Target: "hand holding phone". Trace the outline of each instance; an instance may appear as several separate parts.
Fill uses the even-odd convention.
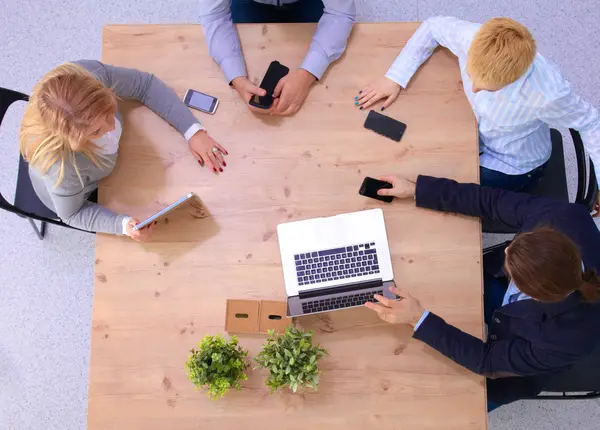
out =
[[[289,68],[276,61],[272,61],[260,85],[266,92],[266,96],[261,96],[255,95],[250,99],[249,104],[254,107],[262,109],[269,109],[273,103],[273,94],[280,79],[288,74]]]
[[[382,196],[378,194],[378,190],[383,189],[389,189],[394,187],[391,183],[379,180],[366,176],[360,188],[359,193],[361,195],[389,203],[393,202],[393,196]]]

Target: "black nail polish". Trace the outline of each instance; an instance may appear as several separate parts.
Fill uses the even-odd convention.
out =
[[[363,110],[363,107],[360,107],[360,110]]]
[[[363,93],[362,92],[362,90],[358,92],[360,93],[359,94]]]
[[[384,111],[385,109],[385,107],[381,107],[381,111]]]

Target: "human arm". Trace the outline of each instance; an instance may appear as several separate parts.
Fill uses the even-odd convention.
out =
[[[576,357],[539,348],[526,340],[518,337],[508,340],[491,341],[485,342],[449,324],[437,315],[430,312],[413,334],[413,337],[425,343],[453,361],[475,373],[488,377],[525,376],[566,369],[575,362]]]
[[[81,187],[76,188],[65,184],[66,179],[58,187],[54,188],[54,182],[50,183],[49,179],[44,178],[47,190],[53,204],[56,213],[61,220],[69,226],[88,231],[120,235],[124,235],[124,223],[129,217],[126,215],[116,213],[96,203],[88,201],[87,197]]]
[[[224,74],[229,84],[236,78],[246,76],[246,68],[238,35],[231,18],[230,4],[230,0],[200,0],[199,11],[199,22],[201,26],[208,46],[209,54],[219,66]]]
[[[542,220],[547,213],[561,213],[578,210],[573,205],[556,201],[548,198],[498,189],[485,187],[475,184],[462,184],[452,180],[421,175],[417,178],[415,195],[416,205],[420,207],[445,212],[459,213],[465,215],[483,218],[501,222],[512,228],[519,229],[529,221],[536,223]]]
[[[292,71],[278,82],[274,92],[275,102],[270,110],[270,114],[281,115],[293,115],[299,110],[306,98],[313,83],[321,78],[330,64],[338,59],[343,53],[346,47],[347,41],[355,21],[356,11],[354,0],[325,0],[323,14],[319,21],[309,49],[299,69]]]
[[[134,69],[113,66],[104,64],[94,60],[82,60],[77,63],[92,73],[106,86],[112,89],[119,98],[137,100],[146,106],[170,124],[185,137],[192,153],[201,165],[208,163],[214,172],[222,171],[221,165],[225,166],[223,155],[228,152],[215,142],[208,134],[205,129],[174,91],[167,86],[164,82],[152,74]],[[216,146],[217,152],[212,151]]]
[[[458,57],[465,57],[470,41],[471,35],[475,33],[479,25],[449,17],[434,17],[426,20],[420,25],[384,76],[362,88],[355,98],[355,103],[361,110],[369,108],[378,101],[385,98],[381,111],[390,106],[397,98],[402,88],[406,88],[410,80],[419,67],[429,58],[438,46],[446,47]]]
[[[480,25],[450,17],[432,17],[423,22],[409,40],[388,71],[385,76],[405,89],[417,69],[432,55],[435,49],[439,46],[447,48],[455,55],[460,58],[465,56],[471,40]]]
[[[572,355],[554,352],[538,348],[522,338],[485,342],[454,327],[435,314],[423,309],[418,300],[411,296],[406,290],[398,288],[390,288],[391,292],[397,295],[401,299],[393,300],[379,295],[375,296],[377,303],[366,302],[365,306],[377,313],[382,320],[395,324],[406,324],[414,328],[413,337],[425,343],[472,372],[493,378],[507,376],[527,376],[567,368],[576,360],[577,354]]]
[[[223,0],[216,1],[210,0],[201,0],[199,20],[209,49],[209,53],[222,70],[228,83],[237,91],[250,110],[259,113],[267,113],[267,110],[255,108],[248,104],[253,95],[265,96],[266,92],[247,78],[246,68],[238,35],[232,21],[229,0]]]
[[[575,129],[579,132],[585,148],[596,168],[596,181],[600,180],[598,170],[600,167],[600,114],[597,108],[592,105],[573,92],[571,84],[565,80],[556,72],[552,77],[554,82],[559,82],[561,87],[557,95],[542,108],[539,115],[541,120],[552,126]],[[600,194],[599,194],[597,203],[600,203]],[[596,210],[600,209],[596,206]]]

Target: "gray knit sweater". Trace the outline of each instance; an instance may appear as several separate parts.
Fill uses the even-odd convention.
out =
[[[98,204],[90,202],[86,199],[97,187],[99,181],[109,175],[114,168],[118,153],[105,156],[107,167],[98,168],[88,159],[80,154],[76,154],[76,162],[83,180],[83,187],[75,170],[69,162],[65,163],[65,173],[63,181],[55,188],[61,162],[54,163],[44,176],[36,168],[30,168],[29,171],[34,190],[42,202],[53,211],[68,225],[85,230],[107,233],[122,234],[122,224],[126,214],[117,214]],[[90,72],[107,87],[113,88],[118,98],[138,100],[164,119],[183,135],[197,120],[191,112],[170,88],[152,74],[136,70],[106,65],[94,60],[81,60],[74,62]],[[117,111],[116,117],[123,123],[121,116]]]

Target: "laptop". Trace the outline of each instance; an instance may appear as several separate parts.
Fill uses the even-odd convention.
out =
[[[392,299],[398,298],[389,291],[389,286],[394,286],[393,273],[383,214],[381,208],[343,214],[330,217],[310,219],[301,221],[279,224],[277,230],[287,297],[287,316],[292,317],[331,311],[364,305],[368,301],[376,301],[373,294],[379,294]]]

